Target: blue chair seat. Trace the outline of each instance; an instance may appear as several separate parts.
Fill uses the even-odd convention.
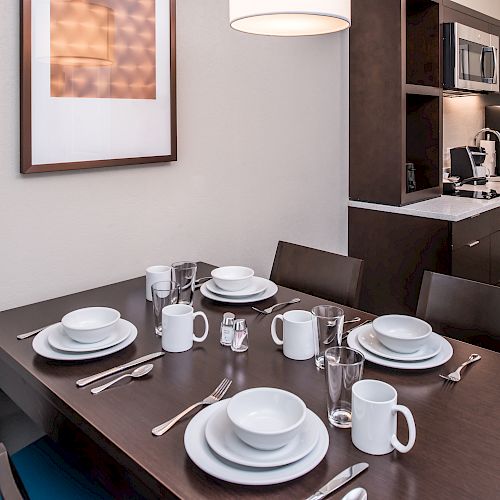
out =
[[[11,456],[11,460],[31,500],[76,500],[101,499],[106,500],[114,498],[97,483],[67,463],[57,451],[57,446],[50,441],[48,437],[44,437]]]

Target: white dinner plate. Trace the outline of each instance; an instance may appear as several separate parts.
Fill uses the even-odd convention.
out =
[[[453,349],[450,343],[443,337],[437,334],[441,344],[440,352],[432,358],[420,361],[397,361],[384,358],[375,355],[363,347],[362,347],[357,338],[359,334],[371,327],[371,324],[359,326],[348,335],[347,340],[348,346],[359,351],[365,356],[366,360],[375,364],[382,366],[407,370],[419,370],[433,368],[441,365],[447,362],[453,356]]]
[[[219,479],[241,485],[269,485],[282,483],[302,476],[316,467],[323,459],[329,447],[329,437],[327,429],[317,415],[312,414],[317,423],[319,430],[319,438],[317,444],[310,453],[300,460],[284,466],[275,468],[255,468],[238,465],[224,459],[211,450],[205,438],[205,427],[210,417],[219,410],[221,405],[228,405],[226,400],[211,405],[198,413],[189,423],[184,434],[184,443],[187,454],[196,465],[205,472]]]
[[[57,328],[51,329],[47,337],[48,342],[52,348],[67,352],[91,352],[112,347],[125,340],[130,335],[130,323],[118,320],[109,337],[99,342],[86,344],[72,340],[65,332],[63,328]]]
[[[80,361],[94,359],[109,355],[119,351],[127,347],[134,341],[137,336],[137,328],[131,323],[123,319],[118,321],[127,323],[129,326],[130,332],[127,338],[114,346],[108,348],[93,352],[72,353],[59,351],[51,347],[48,341],[48,336],[52,329],[58,328],[63,329],[61,323],[57,323],[41,331],[34,339],[32,345],[36,353],[48,359],[66,361]]]
[[[226,411],[229,400],[225,400],[226,405],[220,405],[220,409],[209,418],[205,430],[205,437],[210,447],[220,456],[236,464],[258,468],[283,466],[300,460],[310,453],[317,443],[319,435],[319,427],[313,413],[309,411],[298,435],[289,443],[285,446],[276,450],[269,451],[259,450],[248,445],[238,438],[231,428],[231,424]]]
[[[380,342],[377,337],[372,325],[368,325],[370,328],[365,329],[358,333],[357,339],[363,348],[378,356],[397,361],[403,361],[410,362],[426,360],[435,356],[440,352],[442,345],[439,334],[431,333],[425,345],[416,352],[408,354],[395,352],[389,349]]]
[[[274,296],[277,293],[278,289],[277,285],[271,281],[264,278],[259,278],[267,282],[266,289],[262,292],[258,294],[246,297],[227,297],[218,295],[210,291],[207,287],[207,283],[205,283],[201,286],[200,290],[203,296],[210,299],[218,302],[229,303],[235,303],[239,304],[244,303],[252,303],[264,300]]]
[[[258,294],[266,290],[269,282],[267,279],[253,276],[250,285],[241,290],[237,291],[227,291],[220,288],[215,284],[214,280],[210,280],[206,282],[206,288],[211,292],[217,295],[228,297],[245,297]]]

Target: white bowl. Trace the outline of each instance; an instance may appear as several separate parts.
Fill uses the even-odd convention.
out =
[[[232,397],[227,407],[227,414],[237,436],[248,445],[261,450],[274,450],[282,447],[289,443],[298,433],[306,417],[306,407],[303,401],[295,395],[283,390],[272,388],[256,388],[243,391]]]
[[[93,343],[101,341],[108,337],[112,332],[121,315],[117,310],[105,307],[87,307],[89,308],[78,309],[67,314],[62,318],[61,322],[65,332],[70,338],[77,342],[84,343]]]
[[[243,289],[250,285],[252,277],[254,276],[254,272],[251,268],[239,266],[226,266],[215,269],[210,273],[215,283],[220,289],[228,291],[238,291]]]
[[[390,350],[400,353],[411,353],[415,352],[423,346],[427,341],[432,332],[432,328],[429,324],[422,320],[414,317],[402,315],[385,315],[377,318],[373,321],[372,326],[379,341]]]

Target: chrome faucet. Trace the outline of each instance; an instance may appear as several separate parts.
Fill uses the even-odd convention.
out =
[[[492,129],[490,128],[483,128],[475,135],[474,140],[476,146],[478,146],[480,145],[480,141],[478,139],[481,134],[486,133],[491,133],[495,135],[498,139],[500,142],[500,132]]]

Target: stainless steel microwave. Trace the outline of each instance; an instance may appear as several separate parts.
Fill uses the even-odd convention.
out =
[[[445,23],[443,27],[444,45],[443,72],[444,88],[450,90],[463,90],[485,92],[500,92],[499,77],[499,37],[458,23]]]

